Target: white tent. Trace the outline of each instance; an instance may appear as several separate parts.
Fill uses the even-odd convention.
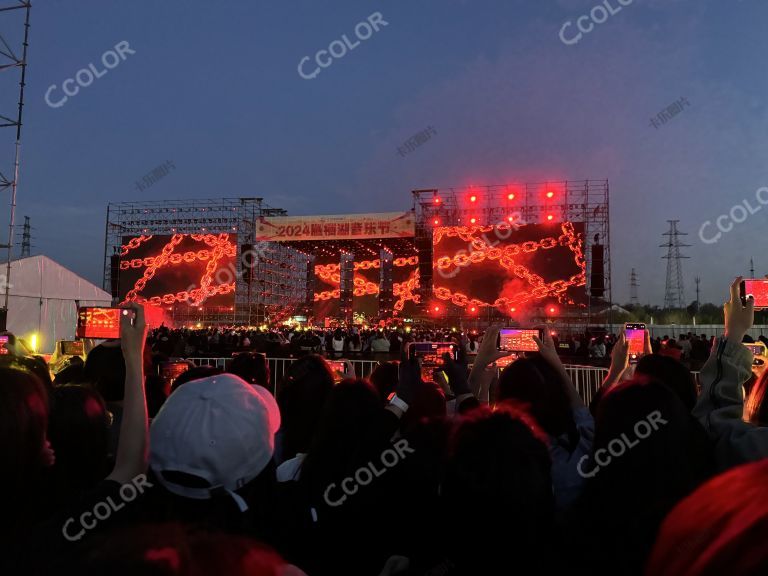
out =
[[[53,352],[57,340],[70,340],[74,338],[77,316],[77,306],[111,306],[110,294],[45,256],[39,255],[11,262],[10,293],[8,308],[7,329],[14,334],[24,338],[36,333],[38,352]],[[1,263],[0,268],[0,299],[4,298],[7,263]]]

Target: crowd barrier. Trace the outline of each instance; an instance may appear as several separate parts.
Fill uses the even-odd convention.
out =
[[[588,406],[594,395],[601,385],[608,372],[607,368],[575,365],[565,365],[566,370],[579,394]],[[289,365],[294,362],[295,358],[268,358],[270,370],[270,385],[272,392],[276,394],[276,388],[286,372]],[[361,360],[353,359],[349,361],[354,365],[356,377],[367,378],[380,362],[376,360]],[[210,365],[226,370],[232,358],[187,358],[197,366]]]

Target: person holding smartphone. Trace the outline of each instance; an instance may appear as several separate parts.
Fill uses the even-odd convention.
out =
[[[768,428],[753,426],[743,421],[744,404],[743,385],[752,375],[752,354],[742,343],[743,338],[753,325],[755,302],[753,297],[742,300],[739,289],[743,278],[739,277],[730,285],[730,299],[724,304],[725,335],[717,339],[714,351],[700,372],[701,392],[693,413],[705,428],[715,445],[716,464],[719,471],[744,463],[768,457]]]

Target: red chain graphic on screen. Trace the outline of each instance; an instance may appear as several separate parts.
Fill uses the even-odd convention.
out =
[[[120,253],[121,256],[125,256],[130,251],[136,248],[141,244],[146,241],[147,241],[153,237],[152,235],[144,235],[131,239],[128,244],[121,246]]]
[[[146,267],[142,277],[126,295],[123,303],[132,301],[145,302],[155,306],[177,302],[182,302],[195,306],[201,305],[207,298],[219,294],[228,294],[235,291],[235,283],[211,286],[213,276],[217,269],[220,260],[225,256],[232,257],[236,255],[236,246],[229,241],[229,234],[222,233],[217,235],[209,234],[204,235],[196,234],[190,235],[192,239],[203,242],[212,249],[194,252],[176,253],[174,251],[184,238],[184,234],[174,234],[169,242],[163,247],[159,256],[122,261],[120,265],[121,269]],[[192,290],[152,297],[147,299],[139,295],[160,268],[197,261],[207,261],[205,272],[200,281],[200,287]],[[121,254],[124,255],[152,237],[150,235],[132,239],[127,245],[121,247]]]
[[[460,292],[454,292],[444,287],[434,287],[434,293],[437,298],[461,307],[494,307],[507,311],[511,306],[524,303],[530,300],[548,297],[557,297],[559,301],[564,301],[567,289],[572,286],[583,286],[586,282],[586,263],[582,249],[581,235],[576,233],[572,222],[561,223],[561,236],[541,239],[537,242],[531,241],[495,248],[488,245],[486,241],[476,235],[496,230],[501,231],[512,230],[510,226],[504,224],[497,226],[445,227],[434,229],[434,247],[445,237],[458,237],[469,243],[472,248],[472,254],[458,254],[452,258],[444,257],[438,259],[434,266],[439,270],[448,270],[455,266],[469,268],[474,264],[487,260],[498,261],[499,266],[521,279],[526,280],[532,290],[520,292],[511,297],[501,297],[491,303],[472,298]],[[533,273],[526,267],[516,263],[515,257],[520,254],[531,254],[541,249],[548,250],[559,246],[567,247],[573,252],[575,262],[582,271],[566,280],[557,280],[547,284],[541,276]]]

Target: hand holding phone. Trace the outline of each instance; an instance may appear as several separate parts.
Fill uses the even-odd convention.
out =
[[[746,306],[749,298],[752,297],[754,301],[754,308],[759,309],[768,308],[768,280],[746,279],[739,282],[739,294],[743,306]]]
[[[514,352],[538,352],[539,348],[535,340],[536,337],[542,342],[544,337],[544,329],[537,329],[502,328],[499,332],[498,347],[499,351]]]
[[[144,348],[146,342],[147,328],[145,321],[144,310],[143,305],[134,302],[128,304],[125,308],[121,308],[120,317],[120,330],[119,335],[121,348],[126,361],[126,368],[131,361],[142,363]]]
[[[754,323],[754,312],[755,304],[754,293],[744,292],[745,299],[742,300],[741,295],[742,277],[737,277],[730,286],[730,300],[724,305],[725,327],[725,332],[726,338],[737,342],[741,342],[744,336]],[[746,283],[744,290],[748,289]]]
[[[645,353],[646,335],[646,325],[643,323],[626,323],[624,330],[625,338],[628,345],[629,363],[636,363],[640,357]]]
[[[76,337],[81,338],[108,339],[120,339],[120,314],[121,308],[113,307],[82,307],[78,309]]]

